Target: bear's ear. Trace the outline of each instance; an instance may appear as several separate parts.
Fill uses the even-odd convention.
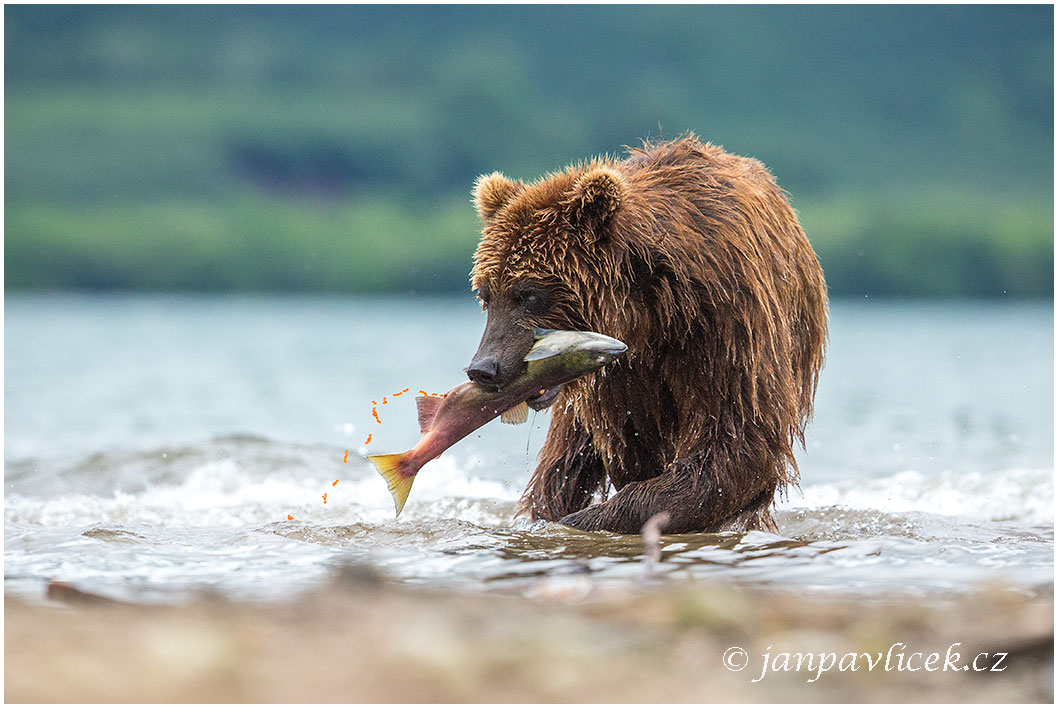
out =
[[[599,166],[590,169],[575,182],[569,198],[565,201],[569,222],[595,239],[601,238],[603,229],[625,201],[627,189],[624,179],[618,172],[609,167]]]
[[[506,178],[501,172],[493,172],[493,173],[479,177],[475,184],[473,192],[474,201],[480,218],[484,221],[488,221],[516,195],[523,189],[523,184]]]

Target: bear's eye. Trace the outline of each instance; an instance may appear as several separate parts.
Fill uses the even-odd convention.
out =
[[[549,305],[547,294],[536,290],[528,290],[521,293],[518,297],[518,302],[522,309],[531,314],[537,315],[541,315],[547,312]]]

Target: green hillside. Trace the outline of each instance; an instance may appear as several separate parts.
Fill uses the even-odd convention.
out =
[[[822,260],[833,294],[1051,296],[1053,282],[1053,14],[1048,6],[745,7],[345,6],[5,6],[5,275],[7,288],[402,291],[464,289],[478,227],[468,196],[476,175],[496,169],[527,180],[591,154],[615,153],[645,137],[671,137],[686,131],[765,162],[787,189]]]

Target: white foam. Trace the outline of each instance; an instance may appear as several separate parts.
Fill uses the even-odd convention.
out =
[[[209,461],[190,463],[183,476],[174,468],[173,483],[154,484],[134,493],[115,492],[107,496],[69,493],[45,498],[8,492],[4,515],[8,523],[43,525],[88,525],[100,523],[139,523],[155,525],[237,527],[286,520],[288,514],[300,520],[330,524],[359,521],[380,522],[393,519],[393,502],[383,480],[365,460],[356,458],[343,465],[341,457],[292,457],[292,462],[255,459],[224,451]],[[880,478],[805,485],[802,492],[793,489],[781,508],[807,509],[835,506],[892,513],[912,511],[1000,522],[1049,525],[1053,520],[1053,471],[1042,469],[1011,469],[991,473],[946,471],[932,476],[911,470]],[[449,452],[425,466],[417,478],[402,519],[442,513],[473,523],[495,524],[497,509],[519,499],[524,480],[509,482],[486,478],[476,456]]]
[[[1017,522],[1031,524],[1045,524],[1053,522],[1054,471],[1037,469],[1011,469],[987,474],[979,472],[963,473],[945,471],[937,475],[927,475],[911,470],[872,480],[855,480],[805,486],[802,494],[791,490],[789,502],[780,506],[787,508],[815,508],[839,505],[857,509],[868,509],[890,512],[914,511],[945,515],[969,517],[997,522]]]
[[[262,474],[248,469],[234,458],[225,457],[193,467],[181,483],[153,485],[137,493],[115,492],[107,496],[68,494],[41,499],[12,493],[6,497],[5,518],[7,523],[49,526],[72,526],[112,523],[159,525],[240,527],[285,520],[288,514],[299,520],[326,523],[361,521],[381,522],[394,518],[393,502],[383,479],[373,471],[353,463],[328,473],[300,477],[280,472]],[[405,515],[415,518],[418,507],[437,508],[436,502],[455,499],[473,503],[444,507],[467,521],[477,521],[478,511],[491,520],[496,516],[473,501],[513,501],[520,492],[501,481],[483,479],[469,473],[457,457],[449,455],[431,462],[418,476]]]

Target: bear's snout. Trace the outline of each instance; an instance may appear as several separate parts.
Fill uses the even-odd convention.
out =
[[[489,357],[480,357],[471,361],[466,371],[469,378],[474,382],[482,386],[489,388],[497,387],[499,380],[499,363],[495,358]]]
[[[513,303],[510,298],[501,296],[493,299],[488,308],[486,326],[477,350],[466,370],[470,380],[490,390],[500,390],[525,370],[524,358],[534,342],[534,332],[513,311]]]

